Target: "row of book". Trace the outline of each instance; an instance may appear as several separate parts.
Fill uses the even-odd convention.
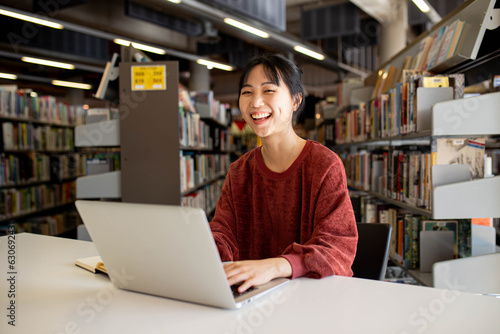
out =
[[[183,108],[179,108],[179,140],[181,147],[187,147],[199,149],[212,150],[231,151],[233,142],[231,132],[216,125],[210,125],[202,119],[202,116],[196,112],[186,112]]]
[[[179,110],[179,141],[181,146],[186,147],[190,147],[202,149],[213,149],[213,140],[211,136],[211,131],[210,126],[203,121],[198,113],[189,112],[185,112],[181,107]]]
[[[439,165],[463,164],[469,166],[470,174],[470,179],[484,178],[485,138],[433,138],[430,147],[411,145],[396,147],[390,150],[386,149],[380,149],[371,151],[363,150],[353,153],[340,153],[345,166],[348,183],[351,187],[380,194],[386,197],[430,210],[432,209],[432,165]]]
[[[399,150],[394,150],[361,151],[352,154],[344,155],[343,159],[346,170],[346,175],[349,186],[362,190],[369,191],[382,195],[391,199],[398,200],[412,205],[430,210],[432,206],[431,160],[431,154],[420,150],[414,150],[410,147]]]
[[[49,182],[61,182],[65,180],[85,175],[90,175],[113,171],[120,170],[120,152],[114,152],[76,153],[49,155],[31,151],[26,153],[14,154],[0,153],[0,187],[29,185],[30,183]]]
[[[391,258],[403,266],[407,269],[419,269],[420,243],[420,231],[441,231],[448,230],[454,232],[454,242],[453,246],[455,258],[471,256],[471,219],[447,220],[432,220],[425,216],[411,213],[378,200],[368,195],[356,191],[351,197],[355,211],[359,213],[359,221],[365,223],[382,223],[391,225],[392,231],[389,252]]]
[[[43,154],[32,152],[31,153],[18,155],[0,153],[0,186],[14,186],[28,184],[34,182],[45,182],[50,180],[50,156]]]
[[[31,187],[0,189],[0,219],[5,219],[14,218],[20,215],[32,213],[57,206],[73,202],[75,199],[75,182],[64,182],[56,184],[45,184]]]
[[[16,222],[14,225],[14,229],[15,233],[21,233],[25,232],[30,233],[57,236],[75,229],[78,223],[78,214],[74,211],[69,211],[58,214],[36,217],[31,217],[21,222]],[[6,235],[9,226],[0,226],[0,235]]]
[[[221,191],[224,181],[225,180],[220,179],[194,192],[192,192],[182,197],[181,201],[181,205],[191,207],[202,208],[206,213],[208,217],[215,209],[217,202],[221,195]]]
[[[230,162],[230,158],[229,154],[195,154],[192,152],[188,152],[180,151],[181,192],[186,192],[207,182],[214,180],[219,177],[225,175],[229,169]]]
[[[51,127],[46,125],[40,126],[31,123],[19,122],[2,122],[0,141],[4,150],[28,150],[51,151],[70,151],[74,150],[74,130],[70,128]]]
[[[179,123],[180,127],[179,135],[179,139],[181,147],[185,147],[208,150],[216,150],[228,152],[232,150],[233,142],[231,133],[228,129],[223,129],[218,126],[211,126],[200,119],[200,115],[196,113],[185,113],[181,111],[179,115]]]
[[[407,55],[401,68],[398,68],[391,64],[387,65],[387,67],[379,71],[377,80],[371,97],[375,98],[381,94],[386,92],[395,87],[398,82],[403,82],[403,74],[404,70],[431,71],[438,65],[453,57],[457,52],[460,40],[465,38],[466,32],[466,25],[464,21],[460,20],[456,20],[450,24],[437,29],[432,35],[427,36],[420,41],[417,52],[414,56]]]
[[[33,120],[57,124],[74,125],[77,118],[78,107],[59,101],[53,96],[39,95],[31,89],[20,89],[15,85],[0,85],[0,116],[28,120]]]
[[[386,93],[382,93],[369,101],[360,103],[355,106],[351,106],[340,112],[335,121],[335,139],[337,144],[341,144],[364,141],[370,139],[387,138],[417,132],[419,119],[423,125],[426,120],[417,108],[417,98],[418,88],[433,88],[452,87],[454,99],[462,98],[464,94],[465,83],[464,74],[432,75],[428,72],[409,70],[403,70],[403,81],[398,83]]]

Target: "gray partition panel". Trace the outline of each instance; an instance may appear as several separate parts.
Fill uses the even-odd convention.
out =
[[[178,62],[172,61],[164,62],[142,63],[120,63],[120,107],[121,127],[120,134],[121,140],[122,202],[180,205],[179,131],[178,122],[179,109],[178,102]],[[148,66],[151,65],[166,65],[166,90],[133,91],[131,80],[132,66]]]

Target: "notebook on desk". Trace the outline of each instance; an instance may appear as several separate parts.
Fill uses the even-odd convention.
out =
[[[117,288],[185,301],[224,308],[238,308],[268,293],[289,281],[289,279],[276,279],[239,296],[235,297],[225,275],[224,269],[204,211],[200,209],[177,206],[77,200],[75,205],[107,270],[112,282]]]

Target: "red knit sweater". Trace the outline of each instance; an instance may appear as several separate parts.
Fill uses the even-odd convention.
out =
[[[318,143],[308,140],[301,153],[289,169],[282,173],[272,172],[265,164],[259,147],[247,153],[231,165],[229,172],[226,178],[213,220],[210,224],[222,261],[232,261],[269,258],[283,255],[290,263],[293,271],[292,278],[304,276],[319,278],[331,275],[352,276],[351,266],[355,256],[357,241],[357,230],[352,206],[347,189],[344,167],[339,157],[329,149]]]

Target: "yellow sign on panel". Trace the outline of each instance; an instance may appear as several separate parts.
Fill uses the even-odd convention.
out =
[[[145,90],[166,90],[166,66],[164,65],[159,66],[155,65],[148,66],[143,65],[139,66],[132,66],[131,68],[132,74],[132,91]]]

